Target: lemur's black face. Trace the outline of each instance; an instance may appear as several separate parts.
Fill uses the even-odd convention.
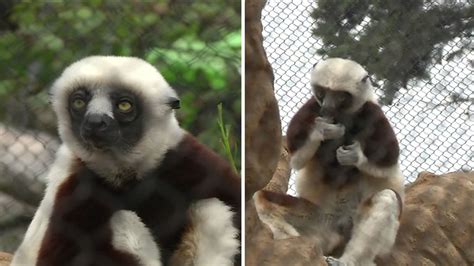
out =
[[[80,86],[69,95],[68,104],[68,108],[71,119],[71,124],[72,130],[76,138],[84,144],[87,148],[107,151],[108,150],[116,150],[127,151],[134,147],[143,135],[143,107],[139,97],[129,90],[115,86],[110,86],[96,87],[92,89],[86,86]]]
[[[354,100],[354,96],[350,93],[346,91],[340,91],[334,90],[316,85],[314,85],[313,89],[316,100],[320,103],[321,107],[321,115],[324,117],[334,118],[339,115],[343,114],[351,108]]]

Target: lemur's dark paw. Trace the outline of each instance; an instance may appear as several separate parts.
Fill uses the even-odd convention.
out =
[[[343,146],[339,147],[336,151],[336,157],[338,161],[341,165],[348,165],[346,166],[357,165],[360,161],[362,152],[361,147],[359,142],[354,142],[356,143],[347,146]]]

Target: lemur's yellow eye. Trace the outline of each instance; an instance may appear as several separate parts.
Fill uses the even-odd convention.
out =
[[[73,103],[73,108],[78,109],[83,109],[81,108],[85,107],[86,104],[84,100],[80,99],[75,99],[74,101],[73,99],[72,105]]]
[[[130,112],[132,109],[132,104],[128,101],[122,101],[118,103],[118,109],[123,112]]]

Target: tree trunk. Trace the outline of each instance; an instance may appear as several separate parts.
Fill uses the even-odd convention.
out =
[[[265,0],[251,0],[246,1],[245,12],[245,57],[246,61],[245,68],[245,111],[246,115],[245,128],[246,132],[245,139],[245,174],[245,197],[246,201],[250,199],[254,192],[262,188],[268,183],[274,172],[278,159],[281,140],[281,127],[278,107],[273,88],[273,75],[271,67],[268,61],[263,47],[263,43],[261,17],[261,12],[265,4]]]

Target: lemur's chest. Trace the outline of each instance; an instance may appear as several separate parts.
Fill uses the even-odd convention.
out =
[[[345,133],[343,137],[336,139],[323,141],[315,154],[315,159],[317,160],[322,172],[322,179],[324,184],[337,188],[345,186],[359,180],[360,176],[360,172],[355,166],[346,166],[342,165],[338,162],[336,154],[339,147],[352,144],[356,141],[363,142],[363,133],[356,120],[352,120],[347,118],[339,122],[345,126]]]
[[[168,256],[170,256],[177,246],[181,239],[183,233],[189,222],[189,215],[188,210],[194,199],[190,196],[189,191],[186,191],[156,177],[152,177],[141,181],[134,186],[120,197],[126,209],[134,211],[151,231],[161,250],[163,261],[166,261]]]
[[[120,188],[115,188],[106,183],[101,178],[90,171],[85,170],[85,174],[77,176],[74,183],[64,191],[65,195],[58,212],[54,213],[54,220],[67,221],[61,229],[65,232],[79,228],[88,232],[86,236],[92,241],[101,242],[97,245],[104,245],[110,242],[110,236],[102,237],[104,233],[99,230],[93,231],[97,228],[106,228],[113,214],[120,210],[129,210],[136,213],[151,232],[160,249],[162,260],[166,262],[178,245],[189,221],[188,210],[193,201],[185,191],[180,190],[174,186],[157,178],[147,178],[125,184]]]

